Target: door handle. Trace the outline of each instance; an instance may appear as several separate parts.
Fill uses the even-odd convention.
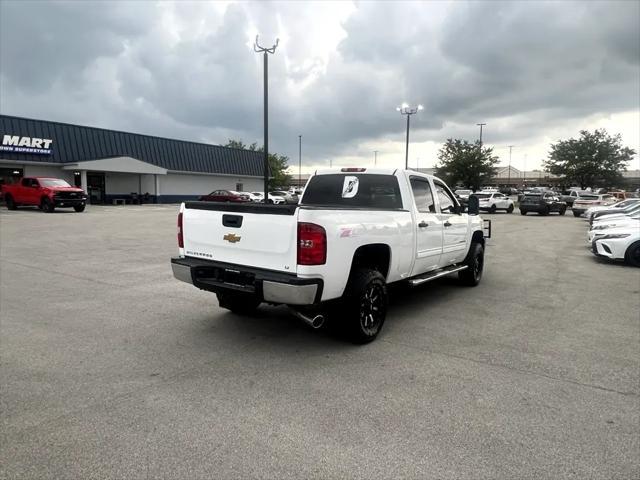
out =
[[[429,224],[427,222],[423,221],[421,221],[418,225],[418,227],[423,228],[429,227],[428,226]]]
[[[444,223],[444,227],[449,227],[453,225],[449,222],[449,221],[445,221]]]

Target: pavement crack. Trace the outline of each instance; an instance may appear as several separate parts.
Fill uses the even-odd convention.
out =
[[[561,378],[533,371],[521,369],[498,363],[493,363],[459,355],[428,349],[413,345],[387,340],[378,340],[386,343],[405,347],[426,353],[467,361],[487,366],[509,370],[525,375],[531,375],[573,385],[590,388],[611,393],[614,393],[625,396],[640,397],[638,393],[617,390],[597,385],[580,382],[576,380]]]

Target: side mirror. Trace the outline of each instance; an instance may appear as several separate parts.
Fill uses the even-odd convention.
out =
[[[479,199],[474,195],[470,195],[468,200],[468,204],[467,211],[469,215],[478,215],[479,211]]]

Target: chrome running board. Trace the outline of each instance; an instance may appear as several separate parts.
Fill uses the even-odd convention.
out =
[[[453,265],[443,269],[437,270],[433,272],[429,272],[425,274],[415,277],[409,280],[409,285],[413,287],[436,279],[447,275],[467,269],[469,265]]]

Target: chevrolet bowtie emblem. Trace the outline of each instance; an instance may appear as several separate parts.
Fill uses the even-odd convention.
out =
[[[241,236],[238,236],[232,233],[230,233],[225,235],[224,234],[223,240],[227,241],[231,243],[236,243],[240,241],[241,240]]]

